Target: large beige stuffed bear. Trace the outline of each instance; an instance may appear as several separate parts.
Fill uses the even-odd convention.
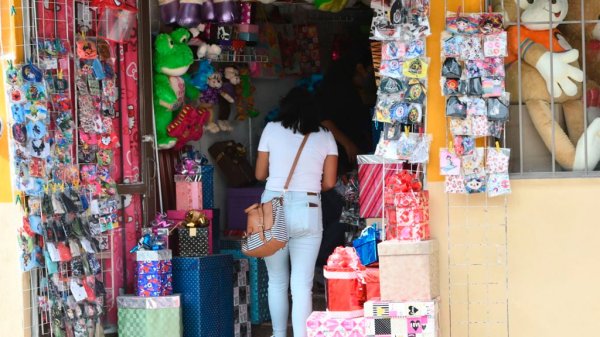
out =
[[[565,18],[568,12],[568,0],[494,0],[494,7],[496,11],[504,12],[509,34],[509,56],[506,60],[507,68],[506,88],[511,94],[512,104],[519,103],[519,81],[522,87],[522,100],[526,105],[532,121],[543,142],[550,151],[555,145],[555,157],[560,166],[567,170],[592,170],[600,160],[600,118],[593,121],[588,127],[587,138],[588,157],[586,162],[585,148],[586,140],[583,134],[585,124],[582,99],[582,89],[583,73],[578,65],[579,52],[571,47],[556,28]],[[553,99],[555,104],[562,104],[565,116],[567,130],[563,130],[559,124],[552,119],[551,103]],[[520,28],[515,25],[519,12],[522,24]],[[519,57],[522,62],[520,79],[518,61]],[[549,21],[552,14],[552,27]]]
[[[586,68],[587,88],[588,122],[600,116],[600,23],[594,22],[600,20],[600,1],[596,0],[583,0],[583,9],[582,6],[582,0],[569,0],[569,11],[566,17],[566,21],[575,23],[564,24],[560,26],[561,31],[564,33],[565,37],[575,49],[583,50],[582,32],[581,31],[582,27],[580,23],[581,18],[587,22],[584,27],[585,31]],[[583,60],[579,60],[582,65]]]

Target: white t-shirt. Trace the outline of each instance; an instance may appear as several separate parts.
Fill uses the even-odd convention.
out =
[[[267,124],[263,131],[257,151],[269,153],[269,175],[265,189],[275,191],[282,191],[295,157],[304,137],[303,135],[283,127],[280,122],[272,122]],[[337,146],[332,133],[322,130],[315,133],[311,133],[301,155],[289,186],[288,191],[309,192],[320,193],[325,158],[329,155],[338,155]]]

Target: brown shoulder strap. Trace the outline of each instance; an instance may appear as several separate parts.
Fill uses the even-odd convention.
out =
[[[292,178],[294,172],[298,163],[300,156],[307,141],[310,134],[306,134],[299,148],[288,176],[286,182],[284,186],[284,191],[287,191],[288,188]]]

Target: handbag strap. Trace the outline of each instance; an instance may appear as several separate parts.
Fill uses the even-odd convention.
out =
[[[284,186],[283,191],[286,192],[288,188],[297,165],[301,154],[304,148],[310,134],[306,134],[304,137],[302,142],[299,148],[293,163],[286,181]]]

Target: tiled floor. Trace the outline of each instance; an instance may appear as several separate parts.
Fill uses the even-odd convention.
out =
[[[326,306],[323,286],[316,282],[313,288],[313,311],[324,311]],[[272,327],[270,322],[259,325],[252,325],[252,337],[270,337],[272,332]],[[288,321],[288,337],[293,337],[291,325],[291,321]]]

